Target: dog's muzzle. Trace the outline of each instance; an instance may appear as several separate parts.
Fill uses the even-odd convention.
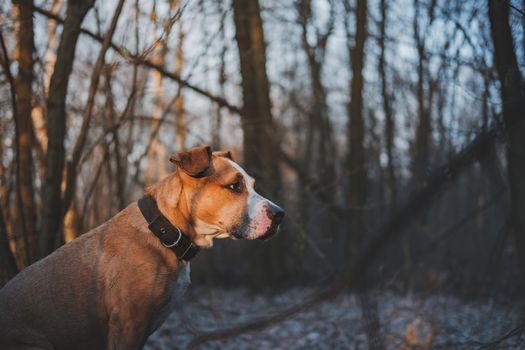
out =
[[[273,203],[270,202],[266,207],[266,214],[271,221],[271,225],[265,233],[257,238],[264,241],[269,239],[277,233],[279,225],[280,225],[285,215],[285,211],[281,208]]]

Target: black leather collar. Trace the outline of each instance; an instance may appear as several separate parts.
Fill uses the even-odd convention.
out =
[[[142,214],[148,223],[148,227],[152,233],[156,235],[164,246],[172,250],[180,260],[190,261],[199,251],[199,247],[192,243],[191,239],[178,228],[172,225],[167,218],[165,218],[159,210],[155,200],[149,197],[145,196],[138,200],[138,206]]]

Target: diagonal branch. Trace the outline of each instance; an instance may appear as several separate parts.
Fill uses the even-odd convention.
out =
[[[402,229],[415,217],[426,210],[438,193],[459,176],[470,164],[490,154],[487,150],[498,135],[498,126],[489,131],[480,134],[468,145],[461,151],[451,158],[449,162],[432,173],[427,179],[425,187],[415,190],[404,205],[392,217],[373,237],[370,243],[363,249],[362,253],[348,275],[325,289],[308,297],[304,302],[294,305],[276,314],[240,325],[201,334],[193,339],[186,348],[193,349],[199,345],[209,341],[228,338],[243,333],[262,329],[283,321],[296,314],[332,298],[351,287],[359,286],[360,278],[368,265],[372,264],[378,256],[388,244],[402,236]]]

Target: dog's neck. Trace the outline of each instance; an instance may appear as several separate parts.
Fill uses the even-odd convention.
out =
[[[145,193],[155,199],[158,207],[162,214],[169,220],[171,224],[177,227],[187,234],[194,244],[202,248],[208,248],[212,246],[214,237],[225,238],[229,234],[219,227],[205,222],[193,217],[190,211],[189,203],[191,199],[187,198],[183,182],[177,172],[169,175],[155,184],[147,188]]]
[[[183,188],[182,183],[179,177],[176,173],[173,173],[146,189],[146,194],[152,197],[156,202],[159,209],[164,216],[169,220],[171,224],[177,227],[187,234],[193,239],[194,233],[189,222],[189,212],[187,202],[183,194]]]

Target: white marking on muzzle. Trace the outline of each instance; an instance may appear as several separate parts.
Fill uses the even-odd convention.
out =
[[[239,165],[231,160],[228,160],[235,169],[243,176],[246,188],[248,192],[247,205],[247,212],[250,219],[252,219],[256,214],[256,210],[259,209],[262,204],[264,204],[265,199],[256,192],[253,187],[253,178],[247,174],[245,170]]]
[[[243,176],[246,188],[248,192],[247,205],[247,213],[250,223],[250,225],[253,229],[247,238],[254,239],[265,233],[267,229],[271,224],[270,220],[267,216],[264,208],[265,204],[271,205],[273,203],[256,192],[253,186],[253,178],[247,174],[245,170],[239,165],[231,160],[228,160],[233,167]]]

